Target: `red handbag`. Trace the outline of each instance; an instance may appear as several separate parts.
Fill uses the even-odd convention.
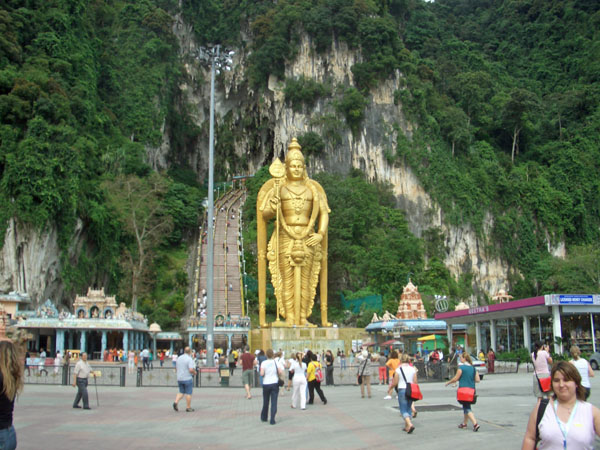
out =
[[[401,367],[400,369],[403,377],[406,384],[405,397],[408,399],[415,401],[422,400],[423,396],[417,383],[408,383]]]
[[[540,379],[536,374],[537,381],[541,391],[545,393],[550,391],[551,389],[551,377],[544,378]]]
[[[474,388],[466,387],[459,387],[457,391],[457,401],[460,402],[475,403],[475,390]]]

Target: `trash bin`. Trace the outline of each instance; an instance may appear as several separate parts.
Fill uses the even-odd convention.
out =
[[[229,369],[226,364],[221,364],[220,366],[219,364],[220,384],[221,386],[228,387],[229,385],[229,380],[230,376]]]

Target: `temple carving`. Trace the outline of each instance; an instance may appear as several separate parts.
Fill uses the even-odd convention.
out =
[[[408,283],[403,290],[396,315],[396,318],[401,319],[427,319],[427,315],[421,298],[421,294],[418,292],[418,288],[412,284],[410,278]]]

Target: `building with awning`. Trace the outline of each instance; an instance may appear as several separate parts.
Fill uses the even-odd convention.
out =
[[[89,290],[86,297],[77,297],[74,306],[75,315],[65,310],[59,311],[53,302],[49,299],[34,310],[18,311],[16,327],[28,331],[34,338],[28,342],[28,349],[34,353],[44,348],[49,356],[67,350],[76,350],[88,353],[91,359],[101,359],[106,349],[123,349],[126,356],[129,349],[138,350],[149,348],[151,336],[146,318],[142,314],[132,311],[122,303],[117,307],[113,297],[107,297],[102,290]]]
[[[433,319],[403,320],[398,319],[393,320],[371,322],[365,329],[371,336],[371,340],[381,348],[387,348],[386,342],[392,340],[401,341],[404,345],[404,349],[411,353],[415,353],[429,347],[423,345],[425,341],[418,339],[434,334],[443,334],[447,332],[447,325],[445,321]],[[459,345],[464,345],[465,337],[466,325],[458,323],[451,326],[453,333],[453,339],[448,339],[452,346]],[[437,347],[446,349],[446,344],[442,337],[440,342]]]
[[[469,326],[475,339],[476,351],[492,348],[496,351],[508,351],[522,347],[530,349],[533,341],[539,340],[554,346],[554,351],[559,354],[572,345],[578,345],[583,352],[595,352],[600,342],[600,294],[550,294],[546,295],[494,304],[472,307],[467,309],[436,314],[436,320],[442,321],[452,327],[459,324]]]

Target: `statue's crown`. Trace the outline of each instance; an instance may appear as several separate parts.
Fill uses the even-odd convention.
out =
[[[298,142],[296,138],[292,138],[292,140],[289,145],[288,148],[288,152],[286,156],[286,164],[290,161],[297,160],[301,160],[304,164],[304,157],[301,151],[301,147]]]

